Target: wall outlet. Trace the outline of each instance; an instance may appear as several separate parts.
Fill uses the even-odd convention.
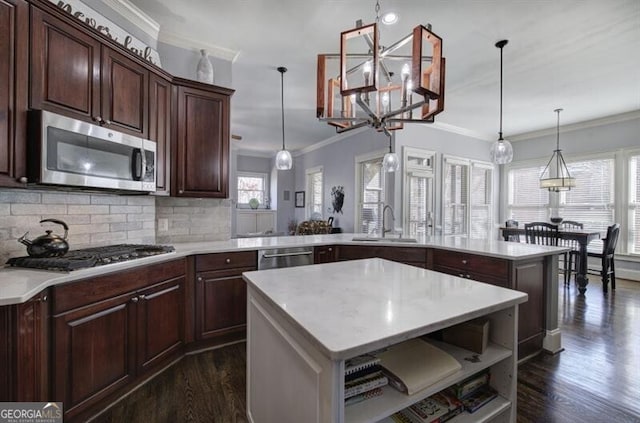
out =
[[[168,219],[166,218],[159,218],[157,222],[158,231],[164,231],[164,232],[168,231]]]

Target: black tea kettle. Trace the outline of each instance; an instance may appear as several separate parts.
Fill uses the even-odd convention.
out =
[[[68,241],[66,241],[68,233],[68,225],[63,221],[55,219],[43,219],[39,223],[50,222],[62,225],[65,231],[64,238],[54,234],[53,235],[51,230],[46,230],[46,235],[42,235],[32,241],[27,239],[28,232],[18,239],[19,242],[27,246],[27,251],[30,256],[39,258],[48,257],[56,257],[63,256],[69,249]]]

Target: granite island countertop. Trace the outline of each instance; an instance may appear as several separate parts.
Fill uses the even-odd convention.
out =
[[[418,238],[416,242],[401,242],[379,239],[372,241],[353,241],[353,238],[361,238],[367,236],[362,234],[331,234],[329,235],[314,235],[242,238],[219,241],[173,244],[175,252],[155,256],[68,272],[62,272],[16,268],[5,268],[0,271],[0,306],[23,303],[47,287],[133,268],[197,254],[258,250],[262,249],[330,245],[368,245],[425,248],[434,248],[476,254],[510,260],[520,260],[560,254],[568,248],[543,246],[493,240],[468,239],[461,237],[428,237]]]

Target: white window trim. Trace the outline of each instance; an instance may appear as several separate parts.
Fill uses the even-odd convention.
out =
[[[362,226],[362,222],[360,221],[361,193],[362,188],[361,183],[361,163],[377,159],[382,160],[388,151],[387,149],[382,149],[356,156],[354,159],[354,197],[355,195],[354,202],[355,205],[354,210],[354,231]],[[386,202],[387,187],[385,186],[385,200]],[[385,184],[388,185],[388,178],[385,178]]]
[[[415,176],[431,178],[430,184],[431,196],[430,208],[432,213],[431,220],[431,235],[435,235],[435,212],[436,208],[435,199],[435,177],[437,170],[437,154],[435,151],[411,147],[407,146],[403,146],[403,159],[402,166],[403,172],[402,185],[403,227],[403,234],[409,234],[409,229],[410,211],[408,207],[409,203],[408,180],[410,176]],[[422,166],[414,166],[408,163],[408,156],[415,156],[431,160],[432,165],[430,169]]]
[[[317,173],[322,173],[322,177],[323,181],[321,189],[321,194],[322,204],[321,209],[323,212],[321,213],[324,217],[324,206],[325,202],[324,193],[324,177],[323,166],[316,166],[305,170],[305,188],[307,192],[305,195],[305,214],[307,221],[311,216],[311,205],[312,205],[310,189],[310,175]]]
[[[270,182],[268,173],[240,171],[236,171],[236,190],[235,194],[237,198],[236,205],[237,208],[250,208],[248,203],[240,203],[238,193],[239,190],[238,185],[238,179],[241,177],[254,177],[263,178],[264,182],[264,194],[266,198],[269,198],[270,192]],[[260,205],[264,207],[266,205],[262,204]]]

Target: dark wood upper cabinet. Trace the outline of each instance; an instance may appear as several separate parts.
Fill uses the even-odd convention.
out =
[[[152,73],[151,72],[149,83],[149,139],[156,142],[156,193],[168,194],[170,189],[170,153],[172,90],[171,82]]]
[[[31,12],[32,37],[31,42],[31,87],[30,104],[32,109],[45,109],[143,137],[147,137],[148,89],[149,71],[134,61],[108,47],[86,32],[33,6]]]
[[[28,78],[28,47],[29,27],[28,4],[22,0],[0,0],[0,186],[17,187],[26,182],[26,145]]]
[[[172,183],[171,194],[175,196],[228,198],[228,181],[230,100],[233,90],[176,79],[177,89],[177,124],[174,150],[176,154],[172,163]]]
[[[149,71],[123,55],[103,45],[102,66],[102,110],[103,124],[114,129],[143,136],[147,135]]]

